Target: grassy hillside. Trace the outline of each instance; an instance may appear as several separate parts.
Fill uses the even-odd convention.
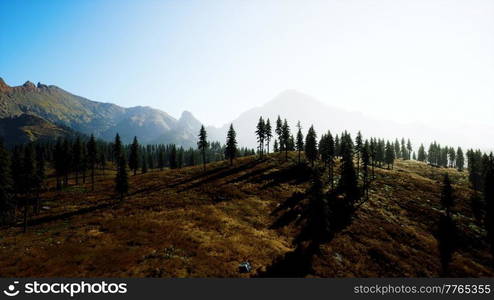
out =
[[[377,178],[372,187],[370,200],[360,207],[350,225],[336,234],[332,240],[322,245],[317,253],[308,255],[293,243],[306,222],[303,212],[307,201],[306,191],[310,184],[309,168],[297,167],[292,158],[287,162],[279,161],[275,155],[262,161],[249,157],[239,159],[232,168],[225,162],[209,164],[205,174],[200,167],[150,172],[144,175],[130,176],[130,193],[124,203],[117,205],[113,191],[113,171],[98,175],[96,191],[90,192],[90,184],[70,187],[60,193],[48,192],[43,195],[46,200],[42,214],[32,219],[27,233],[23,235],[21,227],[0,230],[0,277],[46,276],[163,277],[244,277],[269,276],[334,277],[437,277],[441,268],[435,232],[441,211],[439,200],[441,175],[448,172],[455,183],[457,202],[455,209],[455,219],[459,227],[458,249],[454,254],[451,266],[451,276],[494,276],[484,231],[474,217],[470,207],[470,190],[467,186],[466,174],[450,169],[434,168],[418,162],[398,160],[394,170],[376,169]],[[253,267],[252,273],[243,274],[238,272],[238,263],[249,260]]]

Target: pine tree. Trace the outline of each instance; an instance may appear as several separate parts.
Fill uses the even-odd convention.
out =
[[[42,190],[45,178],[45,155],[43,149],[41,145],[37,145],[36,148],[36,174],[35,178],[36,198],[35,213],[38,214],[40,210],[40,205],[41,201],[40,197],[41,191]]]
[[[263,157],[263,153],[265,136],[265,123],[262,117],[263,116],[261,116],[256,127],[256,132],[255,132],[257,136],[257,140],[259,144],[258,149],[260,156],[261,159]]]
[[[139,144],[137,138],[138,137],[134,137],[133,141],[130,147],[129,160],[129,169],[133,171],[133,175],[135,176],[139,167]]]
[[[124,155],[120,155],[120,158],[118,159],[117,166],[117,174],[115,179],[116,185],[116,191],[119,195],[121,203],[124,199],[124,198],[128,191],[129,186],[128,184],[127,165]]]
[[[362,135],[360,131],[358,131],[355,142],[355,150],[357,158],[357,176],[359,176],[360,172],[360,164],[362,147],[363,147]]]
[[[197,144],[199,150],[201,151],[203,164],[203,170],[206,171],[206,153],[207,149],[209,146],[209,144],[207,140],[207,134],[205,129],[203,125],[201,125],[201,127],[199,135],[199,140]]]
[[[443,184],[441,194],[441,204],[447,215],[449,218],[451,215],[451,208],[453,207],[454,203],[454,197],[453,193],[454,193],[452,185],[448,174],[446,173],[444,176]]]
[[[408,158],[408,152],[406,147],[405,140],[403,137],[401,140],[401,152],[403,160],[407,160]]]
[[[91,134],[90,138],[86,146],[87,148],[87,157],[88,167],[90,168],[91,172],[91,187],[92,191],[94,191],[95,179],[95,171],[97,160],[98,154],[96,142],[94,136]]]
[[[398,158],[403,158],[401,153],[399,140],[396,137],[394,145],[395,157]]]
[[[162,148],[163,147],[160,147],[158,153],[158,167],[160,171],[163,171],[165,165],[165,161],[164,152]],[[145,163],[145,159],[141,161],[143,162],[143,164]],[[146,165],[146,170],[147,168],[147,163]],[[144,167],[141,168],[144,169]],[[146,171],[147,173],[147,170]]]
[[[24,153],[22,165],[21,181],[23,186],[24,202],[23,204],[24,208],[24,232],[26,232],[28,223],[28,207],[32,199],[32,194],[36,188],[36,181],[32,179],[36,177],[36,162],[34,156],[33,144],[29,142],[24,148]]]
[[[78,136],[74,142],[71,149],[72,153],[72,163],[71,161],[73,171],[75,172],[75,181],[76,185],[79,184],[79,175],[81,171],[82,153],[82,149],[80,137]]]
[[[310,162],[312,167],[314,166],[314,162],[317,158],[318,154],[317,143],[317,136],[315,131],[312,124],[308,131],[305,142],[305,155]]]
[[[410,160],[411,158],[411,154],[413,149],[410,139],[408,139],[407,142],[407,155],[408,155],[407,159]]]
[[[115,137],[115,140],[113,146],[113,158],[117,165],[119,162],[119,160],[123,150],[122,149],[122,145],[120,137],[118,133],[117,133]]]
[[[425,162],[427,158],[426,156],[425,149],[423,144],[421,144],[418,151],[418,161],[423,162]]]
[[[390,165],[392,170],[394,165],[395,155],[394,157],[395,153],[393,146],[390,144],[389,140],[386,144],[385,153],[385,161],[388,166],[387,168],[390,169]]]
[[[456,167],[458,170],[458,171],[462,172],[464,168],[464,157],[463,150],[459,147],[457,148],[456,159]]]
[[[68,185],[69,175],[71,166],[71,162],[73,161],[71,154],[69,143],[68,139],[66,138],[63,143],[62,146],[62,159],[63,179],[64,183],[63,184],[66,188]]]
[[[233,127],[233,124],[231,124],[227,134],[227,138],[225,151],[225,155],[230,161],[230,165],[233,165],[233,161],[236,157],[237,153],[237,148],[236,133]]]
[[[273,150],[275,153],[280,151],[279,150],[278,140],[275,139],[273,147]]]
[[[282,135],[282,142],[284,143],[280,143],[285,151],[285,162],[288,158],[288,153],[289,149],[288,145],[290,137],[290,128],[288,124],[286,119],[284,119],[281,132],[282,132],[281,137]]]
[[[270,142],[272,138],[272,129],[269,118],[268,118],[265,124],[265,136],[267,148],[267,154],[269,154],[269,149]]]
[[[176,169],[178,167],[177,156],[177,150],[175,145],[172,145],[170,154],[169,159],[169,163],[170,169]]]
[[[368,141],[366,140],[362,148],[362,159],[363,187],[363,193],[365,197],[366,201],[369,197],[369,192],[368,194],[370,182],[369,177],[370,152],[370,146]]]
[[[59,138],[56,143],[53,156],[54,156],[54,164],[56,180],[56,188],[59,192],[62,188],[62,180],[64,164],[63,157],[64,156],[62,144],[62,140]]]
[[[278,141],[279,151],[282,152],[284,151],[283,139],[282,134],[282,130],[283,124],[281,119],[279,115],[278,114],[278,119],[277,117],[275,132],[278,138]]]
[[[12,184],[13,184],[11,175],[10,166],[11,165],[8,153],[5,149],[3,145],[3,141],[0,139],[0,225],[7,223],[10,215],[14,207],[12,196],[13,188]]]
[[[493,262],[494,260],[494,157],[492,152],[489,157],[489,163],[486,167],[484,178],[483,177],[484,183],[483,185],[484,189],[484,201],[486,204],[486,228],[488,233],[488,237],[491,247],[491,251]]]
[[[353,148],[351,144],[351,140],[348,135],[342,135],[341,142],[341,155],[342,157],[340,170],[341,178],[339,182],[338,189],[339,192],[345,194],[346,198],[350,205],[352,205],[359,199],[360,195],[358,186],[357,182],[357,178],[353,162]]]
[[[296,145],[296,149],[298,152],[298,162],[300,165],[301,161],[301,153],[304,149],[304,143],[303,139],[302,128],[300,124],[300,121],[298,121],[297,124],[298,132],[297,130]]]

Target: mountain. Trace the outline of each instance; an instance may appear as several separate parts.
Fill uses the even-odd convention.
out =
[[[441,143],[453,146],[461,146],[487,149],[493,146],[489,144],[494,138],[493,134],[489,139],[470,134],[472,128],[458,124],[451,124],[447,130],[432,128],[419,123],[403,124],[387,120],[373,119],[360,112],[349,111],[333,106],[324,103],[311,96],[295,90],[286,90],[262,106],[248,110],[232,121],[237,133],[239,144],[251,147],[257,147],[255,132],[257,123],[260,116],[270,119],[273,130],[273,136],[278,114],[282,119],[286,118],[290,126],[292,134],[296,133],[296,124],[299,119],[305,135],[309,127],[313,124],[318,136],[330,129],[333,134],[340,134],[345,129],[354,135],[360,130],[364,136],[372,136],[390,139],[405,137],[411,139],[417,146],[421,143],[427,144],[435,140]],[[224,142],[229,123],[219,128],[213,127],[207,127],[210,139]],[[494,133],[494,126],[490,132]],[[402,113],[406,113],[405,107]]]
[[[93,101],[70,93],[56,86],[38,83],[37,85],[29,81],[20,86],[10,87],[0,77],[0,119],[11,118],[27,113],[40,118],[50,123],[63,125],[85,134],[93,134],[97,137],[107,140],[112,140],[117,132],[121,135],[123,142],[129,143],[135,135],[140,139],[141,143],[175,143],[186,147],[195,145],[196,141],[195,136],[200,127],[200,122],[196,120],[190,112],[184,112],[181,118],[177,120],[165,112],[148,107],[141,106],[126,108],[113,104]]]

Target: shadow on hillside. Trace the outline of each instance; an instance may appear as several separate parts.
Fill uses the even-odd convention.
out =
[[[276,186],[285,183],[300,184],[309,181],[311,177],[312,171],[308,165],[304,164],[295,164],[285,168],[277,170],[273,172],[259,176],[252,181],[256,183],[262,183],[268,181],[262,188],[268,188]]]
[[[216,180],[231,176],[235,174],[254,167],[261,163],[265,160],[254,160],[237,166],[232,167],[228,166],[222,171],[213,173],[214,175],[205,178],[199,181],[195,182],[190,180],[187,182],[192,184],[186,186],[179,190],[179,192],[186,191],[204,184],[209,183]]]
[[[301,278],[313,273],[312,264],[313,256],[319,252],[319,244],[311,242],[308,246],[298,245],[294,251],[287,252],[283,257],[277,260],[272,264],[266,268],[266,271],[260,273],[257,277],[266,278]]]
[[[307,193],[295,192],[281,204],[272,211],[270,215],[275,215],[281,211],[285,210],[285,212],[279,216],[273,224],[268,228],[273,229],[277,229],[285,226],[295,221],[298,217],[303,215],[303,207],[298,205],[301,201],[307,197]]]
[[[108,208],[116,204],[114,203],[107,203],[94,206],[79,209],[79,210],[64,213],[56,215],[47,216],[31,220],[28,222],[28,226],[38,225],[49,222],[66,219],[74,216],[86,214],[100,209]],[[15,227],[21,227],[25,225],[22,223],[18,223]]]
[[[258,177],[258,175],[262,174],[269,170],[273,168],[272,166],[268,166],[263,168],[257,169],[230,180],[226,183],[229,184],[236,183],[250,179],[253,177]]]

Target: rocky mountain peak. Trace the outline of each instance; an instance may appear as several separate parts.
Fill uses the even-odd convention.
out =
[[[0,76],[0,92],[10,91],[11,89],[11,87],[5,83],[5,81]]]

